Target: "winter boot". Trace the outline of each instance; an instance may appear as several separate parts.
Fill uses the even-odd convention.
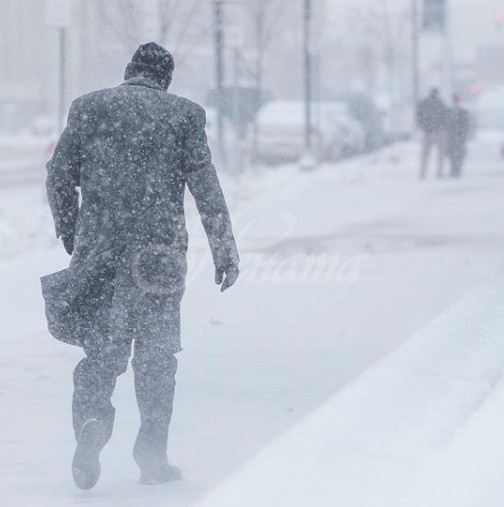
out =
[[[182,480],[182,474],[180,469],[174,466],[169,465],[167,461],[159,463],[155,466],[142,467],[141,470],[140,484],[147,485],[154,485],[173,481]]]
[[[82,429],[74,456],[72,466],[73,479],[76,485],[79,489],[86,490],[93,488],[97,483],[99,479],[101,471],[99,456],[106,440],[105,426],[99,420],[91,419],[85,423]]]
[[[148,485],[158,484],[182,479],[182,472],[176,467],[169,465],[166,453],[166,445],[162,445],[157,439],[153,439],[151,435],[147,436],[141,431],[135,443],[133,451],[134,458],[141,471],[140,483]]]

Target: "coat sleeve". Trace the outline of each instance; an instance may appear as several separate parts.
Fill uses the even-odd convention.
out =
[[[195,200],[210,246],[215,266],[219,268],[224,268],[239,262],[239,257],[233,233],[230,217],[223,193],[212,160],[211,152],[208,145],[205,131],[206,117],[204,109],[196,105],[190,116],[189,125],[185,146],[185,178],[189,189]]]
[[[54,220],[57,237],[74,235],[76,223],[79,211],[79,196],[77,188],[80,184],[81,148],[79,126],[79,115],[75,101],[70,110],[67,124],[57,144],[53,157],[46,165],[47,173],[46,187],[48,199]]]

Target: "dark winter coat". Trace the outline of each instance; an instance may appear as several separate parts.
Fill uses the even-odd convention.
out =
[[[470,113],[461,107],[455,107],[449,111],[447,126],[447,152],[450,157],[464,157],[465,155],[467,142],[469,137],[470,129]]]
[[[47,192],[56,227],[57,236],[75,235],[75,250],[69,269],[44,278],[42,282],[50,331],[60,340],[82,346],[85,340],[155,334],[169,337],[174,351],[180,350],[178,305],[183,294],[188,240],[184,215],[184,194],[186,185],[194,196],[208,238],[216,267],[224,267],[239,261],[226,203],[213,165],[205,133],[205,112],[201,107],[186,99],[168,93],[156,81],[139,75],[116,87],[91,93],[76,100],[70,110],[68,124],[59,141],[52,159],[47,166]]]
[[[419,127],[426,133],[431,134],[442,131],[446,126],[448,110],[443,101],[437,97],[429,97],[420,103],[417,109],[417,122]]]

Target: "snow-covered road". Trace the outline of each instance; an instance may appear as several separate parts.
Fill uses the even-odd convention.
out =
[[[76,491],[68,471],[74,445],[70,418],[71,372],[81,352],[51,340],[46,330],[38,277],[63,267],[68,261],[51,236],[52,232],[40,187],[30,186],[0,190],[0,409],[0,505],[29,507],[88,505],[92,507],[191,505],[272,440],[324,402],[350,380],[388,353],[468,290],[490,277],[504,262],[504,162],[498,158],[497,144],[482,140],[473,145],[466,180],[431,180],[421,183],[416,178],[416,146],[408,144],[392,147],[377,154],[303,174],[291,167],[244,177],[239,183],[227,182],[243,259],[243,277],[238,286],[222,296],[216,289],[200,227],[194,227],[191,246],[192,269],[183,308],[183,344],[170,446],[171,460],[182,468],[186,479],[179,484],[150,488],[140,487],[130,453],[138,421],[130,371],[120,379],[114,400],[117,410],[116,433],[102,456],[103,474],[97,489],[87,493]]]

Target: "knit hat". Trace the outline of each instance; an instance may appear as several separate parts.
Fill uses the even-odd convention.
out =
[[[172,55],[165,49],[154,42],[150,42],[139,46],[132,58],[131,62],[127,65],[125,73],[125,80],[135,77],[142,76],[153,80],[167,90],[171,82],[174,69],[174,60]]]

